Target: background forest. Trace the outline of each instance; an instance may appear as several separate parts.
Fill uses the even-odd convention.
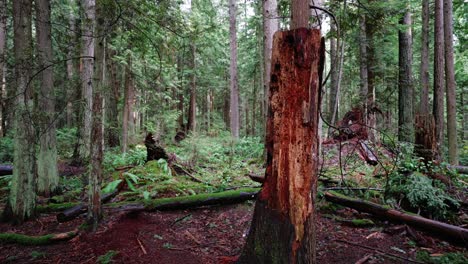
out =
[[[266,121],[268,117],[273,32],[290,29],[291,4],[289,0],[134,0],[130,1],[110,0],[0,0],[0,165],[0,175],[11,175],[0,178],[2,204],[6,219],[21,223],[42,213],[70,208],[82,201],[88,201],[88,223],[95,231],[102,216],[101,198],[125,187],[114,203],[226,191],[243,187],[259,187],[248,178],[264,174]],[[369,198],[453,224],[466,225],[466,195],[466,175],[459,174],[453,169],[465,170],[468,165],[468,3],[463,0],[340,0],[311,0],[309,27],[320,29],[324,38],[326,59],[322,78],[319,132],[322,143],[320,177],[338,183],[333,188],[376,188],[371,192],[344,192],[362,198]],[[377,157],[376,167],[369,167],[347,146],[341,143],[353,137],[361,138]],[[148,145],[163,149],[163,159],[149,162]],[[366,129],[364,135],[349,125],[358,119]],[[61,204],[56,209],[49,208],[50,204]],[[176,179],[175,174],[186,175],[183,179]]]

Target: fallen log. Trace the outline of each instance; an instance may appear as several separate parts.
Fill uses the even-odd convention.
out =
[[[352,208],[362,212],[372,214],[387,220],[404,223],[426,232],[430,234],[458,245],[468,246],[468,229],[425,218],[417,215],[403,212],[373,203],[348,197],[334,192],[325,192],[325,196],[326,200],[334,203]]]
[[[86,203],[81,203],[58,214],[57,215],[57,221],[61,223],[66,222],[72,220],[82,214],[87,212],[88,208],[88,204]],[[103,204],[108,202],[119,193],[119,189],[118,188],[111,193],[105,194],[101,197],[101,203]]]
[[[13,166],[11,165],[0,165],[0,176],[11,175],[13,174]]]
[[[453,170],[457,172],[457,173],[464,174],[468,174],[468,166],[461,166],[449,165],[446,167],[450,170]]]
[[[359,143],[358,148],[360,153],[364,160],[370,165],[374,166],[378,164],[378,160],[374,153],[370,148],[367,141],[365,141],[359,140],[358,145]]]
[[[55,242],[68,240],[78,235],[78,230],[74,230],[72,231],[63,233],[43,235],[41,236],[31,236],[22,234],[10,233],[0,233],[0,243],[5,244],[16,244],[33,246],[50,244]]]
[[[134,203],[121,205],[117,207],[118,210],[123,211],[130,211],[134,212],[143,211],[157,211],[180,210],[213,205],[225,205],[239,203],[249,200],[254,200],[260,188],[242,188],[244,189],[233,190],[215,193],[197,194],[198,195],[176,197],[172,198],[164,198],[152,200],[144,203]]]

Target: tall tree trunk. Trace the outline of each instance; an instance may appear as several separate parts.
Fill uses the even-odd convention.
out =
[[[127,152],[129,142],[132,137],[132,127],[134,120],[133,116],[134,98],[133,76],[132,69],[132,58],[129,53],[127,60],[127,65],[125,69],[124,105],[123,113],[122,126],[122,152]]]
[[[116,52],[112,50],[107,50],[108,57],[106,61],[107,67],[107,71],[110,77],[108,81],[108,88],[105,92],[105,106],[106,110],[105,112],[106,120],[105,124],[106,124],[105,132],[106,142],[107,146],[112,147],[119,146],[120,142],[119,135],[118,108],[118,103],[120,96],[120,86],[119,77],[113,57],[116,55]]]
[[[420,110],[419,110],[422,115],[425,115],[429,113],[429,0],[422,0],[422,15],[421,52],[420,78],[421,87],[420,106]]]
[[[7,30],[6,26],[7,20],[7,0],[0,0],[0,138],[5,135],[4,126],[4,118],[5,110],[4,112],[5,105],[4,101],[6,98],[6,82],[5,73],[4,69],[6,68],[6,46]]]
[[[76,47],[75,42],[77,41],[76,34],[76,30],[75,26],[76,22],[75,15],[72,7],[69,16],[69,25],[70,29],[68,33],[69,40],[68,45],[66,66],[67,74],[67,78],[69,86],[66,93],[67,93],[66,102],[67,100],[66,113],[66,124],[68,128],[73,127],[73,102],[76,98],[75,91],[75,82],[74,61],[70,58],[74,57]],[[75,1],[69,0],[67,5],[74,6]]]
[[[407,6],[404,14],[400,21],[400,26],[406,27],[398,32],[399,40],[399,88],[398,93],[399,97],[398,104],[399,113],[398,126],[399,124],[398,137],[399,141],[414,143],[414,118],[413,95],[412,66],[412,33],[411,29],[412,23],[411,14],[408,6]]]
[[[330,39],[330,65],[331,69],[330,78],[330,91],[328,105],[328,122],[332,125],[334,125],[332,119],[333,121],[333,116],[336,116],[335,111],[335,107],[337,95],[337,89],[338,89],[337,85],[338,77],[337,79],[339,68],[339,60],[337,54],[338,54],[337,49],[337,38],[332,36]],[[330,30],[336,34],[336,26],[332,25]]]
[[[91,140],[92,110],[93,86],[93,80],[92,82],[94,67],[94,43],[95,35],[94,37],[95,17],[95,0],[83,0],[84,13],[82,35],[83,40],[82,55],[82,70],[81,74],[82,92],[82,101],[83,115],[81,133],[81,143],[79,147],[79,158],[82,160],[88,160],[90,156]]]
[[[183,70],[182,66],[183,67],[182,63],[183,63],[181,56],[177,56],[177,70],[178,82],[179,84],[177,88],[178,99],[177,108],[179,112],[178,123],[178,129],[183,131],[185,132],[186,131],[184,123],[184,99]]]
[[[456,86],[454,66],[454,60],[453,53],[454,55],[453,40],[453,9],[452,0],[444,0],[444,23],[445,57],[445,65],[447,112],[447,129],[448,145],[449,163],[453,165],[458,165],[458,156],[457,133],[456,108]]]
[[[367,49],[366,26],[366,16],[362,14],[360,16],[359,46],[360,54],[359,53],[360,59],[359,57],[360,65],[360,101],[363,106],[365,116],[367,112],[367,105],[368,83],[368,72]],[[367,120],[364,121],[367,123]]]
[[[15,132],[14,137],[14,167],[13,176],[10,189],[9,202],[6,213],[11,215],[12,221],[21,223],[25,220],[34,216],[36,201],[36,174],[35,151],[36,144],[35,133],[32,123],[31,117],[32,103],[32,87],[28,85],[31,77],[33,55],[31,22],[32,16],[32,2],[28,0],[15,0],[13,4],[14,45],[15,67],[16,95],[14,115]]]
[[[437,148],[437,158],[440,159],[441,157],[441,149],[443,144],[444,134],[443,128],[444,118],[444,39],[443,16],[443,0],[435,0],[435,11],[434,34],[434,90],[433,109],[433,113],[435,121],[436,132]]]
[[[252,223],[245,247],[239,259],[239,263],[315,263],[315,244],[316,240],[314,203],[318,170],[318,137],[317,133],[319,106],[318,102],[319,94],[319,80],[321,64],[321,53],[324,49],[321,44],[320,31],[302,28],[276,33],[273,46],[272,69],[270,88],[270,101],[271,105],[267,127],[267,166],[264,185],[257,199]]]
[[[236,0],[229,0],[229,6],[230,28],[230,74],[230,126],[231,134],[233,138],[239,138],[239,131],[240,127],[239,116],[239,94],[238,85],[237,62],[237,44],[236,21],[236,17],[237,11]]]
[[[265,127],[266,129],[266,123],[269,104],[269,90],[271,71],[271,59],[272,53],[273,37],[274,33],[278,30],[279,24],[277,19],[278,15],[277,8],[277,0],[263,0],[263,34],[264,32],[263,41],[263,65],[264,69],[263,73],[264,101],[263,114],[264,112]]]
[[[197,105],[196,102],[196,47],[195,43],[191,43],[192,58],[191,65],[192,70],[191,77],[191,84],[190,97],[188,118],[188,122],[187,127],[189,131],[195,132],[197,123],[196,120]]]
[[[92,110],[93,110],[92,122],[91,141],[92,146],[91,153],[91,170],[88,176],[89,185],[88,202],[88,212],[87,219],[93,231],[97,231],[98,223],[102,216],[101,201],[101,190],[103,151],[103,134],[104,130],[103,119],[103,99],[102,94],[104,89],[105,75],[105,27],[104,0],[97,0],[95,5],[96,21],[96,31],[97,41],[94,48],[95,60],[95,70],[93,74],[94,83],[93,100]]]
[[[366,36],[368,45],[367,46],[367,58],[368,66],[367,64],[368,74],[368,80],[367,105],[367,121],[369,140],[374,143],[378,143],[379,140],[376,128],[376,114],[374,108],[376,107],[375,102],[375,96],[376,68],[377,68],[375,40],[375,26],[373,25],[374,21],[369,21],[369,19],[366,19]]]
[[[53,54],[51,34],[51,11],[50,0],[35,0],[36,21],[37,55],[38,65],[41,70],[40,77],[39,103],[40,119],[40,143],[37,163],[38,183],[37,187],[38,193],[43,194],[47,197],[57,188],[59,179],[58,175],[57,160],[56,135],[55,112],[54,80],[53,71]]]
[[[301,28],[302,27],[306,28],[309,27],[309,19],[310,13],[309,0],[291,0],[291,29]]]

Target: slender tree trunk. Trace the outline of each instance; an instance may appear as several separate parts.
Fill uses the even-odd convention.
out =
[[[108,88],[105,92],[106,97],[105,100],[106,127],[105,132],[106,142],[107,146],[112,147],[119,146],[120,142],[119,135],[118,108],[118,103],[120,95],[120,85],[119,78],[116,67],[113,57],[116,52],[108,49],[107,67],[107,71],[110,77],[108,81]]]
[[[230,31],[230,89],[230,126],[231,134],[233,138],[239,138],[239,131],[240,127],[239,118],[239,94],[238,85],[237,62],[237,44],[236,21],[236,17],[237,11],[236,0],[229,0]]]
[[[277,6],[277,0],[263,0],[263,34],[264,32],[263,41],[263,61],[264,69],[263,74],[264,96],[264,109],[263,109],[265,124],[265,128],[266,126],[267,115],[269,104],[269,90],[271,70],[271,59],[272,53],[273,37],[274,33],[278,30],[279,26],[277,18],[278,17]]]
[[[191,78],[190,102],[189,106],[188,123],[187,127],[189,131],[195,132],[197,124],[196,119],[197,106],[196,101],[196,47],[195,43],[191,43],[192,58],[191,65],[192,69]]]
[[[374,35],[375,28],[373,24],[375,22],[368,19],[366,19],[366,36],[368,45],[367,46],[367,58],[368,66],[367,64],[368,74],[368,82],[367,105],[367,120],[369,140],[374,143],[378,143],[379,139],[376,129],[376,114],[374,110],[375,106],[375,84],[377,63],[376,58],[376,51]]]
[[[5,105],[4,101],[6,97],[6,82],[5,73],[4,69],[6,68],[6,49],[7,30],[6,26],[7,20],[7,0],[0,0],[0,138],[5,135],[4,126],[4,118],[5,110],[4,112]]]
[[[38,100],[40,114],[40,143],[37,164],[38,182],[37,189],[40,194],[44,194],[47,198],[57,188],[59,179],[58,175],[56,139],[55,110],[54,82],[53,69],[53,55],[51,33],[51,11],[50,0],[35,0],[36,22],[37,52],[38,65],[41,70],[40,76],[40,87]]]
[[[360,100],[363,106],[365,116],[367,112],[367,105],[368,83],[368,72],[367,49],[366,26],[366,16],[361,14],[360,17],[359,45],[360,53]],[[367,123],[367,120],[364,121]]]
[[[95,70],[93,74],[94,83],[93,100],[92,110],[93,110],[92,122],[91,141],[92,146],[91,151],[91,170],[88,176],[89,183],[88,202],[88,212],[87,219],[93,231],[97,230],[99,220],[102,218],[101,199],[101,190],[102,172],[104,128],[103,121],[103,98],[104,84],[106,79],[105,64],[105,28],[106,28],[104,11],[104,0],[97,0],[95,5],[96,19],[96,41],[94,49],[95,59]]]
[[[66,123],[68,128],[73,127],[73,102],[76,98],[75,93],[75,82],[74,62],[71,58],[74,56],[76,47],[75,45],[76,37],[75,39],[76,34],[75,29],[76,31],[75,25],[76,21],[74,12],[72,8],[69,15],[69,25],[70,29],[68,33],[69,41],[68,46],[66,66],[67,72],[67,78],[69,86],[67,90],[67,96],[66,101],[67,99],[66,114]],[[68,5],[74,6],[75,1],[69,0]]]
[[[435,121],[436,130],[437,150],[437,156],[439,160],[441,157],[441,149],[443,144],[444,134],[443,128],[444,118],[444,39],[443,16],[443,0],[435,0],[435,11],[434,34],[434,89],[433,112],[434,117]]]
[[[422,26],[421,54],[420,77],[421,88],[420,107],[420,113],[424,115],[429,114],[429,0],[422,0]]]
[[[444,23],[445,57],[446,96],[447,110],[447,127],[448,145],[449,163],[452,165],[458,165],[458,156],[457,133],[456,108],[456,86],[454,64],[453,32],[453,9],[452,0],[444,0]]]
[[[318,137],[317,133],[319,106],[319,80],[322,58],[319,54],[324,51],[321,40],[320,31],[303,28],[290,30],[276,33],[273,46],[272,69],[270,88],[270,101],[271,105],[267,127],[267,166],[264,185],[257,199],[252,223],[245,247],[239,259],[239,263],[315,263],[315,218],[314,203],[318,170]]]
[[[123,111],[122,128],[122,152],[127,152],[129,142],[131,138],[133,119],[134,90],[133,83],[132,62],[132,58],[129,53],[127,60],[127,65],[125,69],[124,107]]]
[[[403,16],[400,20],[400,25],[405,27],[405,29],[400,30],[398,34],[399,38],[399,98],[398,102],[399,112],[398,126],[399,124],[398,137],[399,141],[414,143],[414,119],[413,96],[412,65],[412,33],[411,29],[412,23],[411,15],[408,5]]]
[[[182,58],[179,56],[177,56],[177,68],[179,85],[177,90],[178,98],[177,108],[179,112],[178,123],[178,129],[183,131],[185,132],[186,131],[184,123],[184,90],[183,79]]]
[[[6,213],[11,215],[11,219],[15,222],[21,223],[25,220],[34,216],[36,201],[36,174],[35,151],[36,144],[35,133],[32,123],[31,117],[32,103],[32,87],[28,85],[31,76],[33,55],[31,22],[32,18],[32,2],[28,0],[17,0],[13,2],[13,25],[16,30],[14,30],[14,45],[15,67],[16,95],[14,115],[15,126],[14,143],[14,167],[13,176],[10,189],[9,202]]]
[[[83,39],[82,56],[82,71],[81,75],[83,108],[83,121],[81,131],[81,143],[79,147],[79,156],[81,160],[88,160],[90,156],[91,138],[92,112],[93,84],[92,77],[93,79],[94,63],[94,47],[95,7],[95,0],[83,0],[84,13],[82,35]]]
[[[328,106],[328,121],[331,125],[335,125],[332,120],[335,115],[335,107],[337,95],[337,89],[338,89],[337,85],[339,66],[339,60],[337,56],[337,41],[336,37],[330,37],[330,65],[331,69],[330,78],[330,88]],[[336,35],[336,26],[332,25],[331,29]]]

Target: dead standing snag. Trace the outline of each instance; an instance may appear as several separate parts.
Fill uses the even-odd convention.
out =
[[[318,157],[318,118],[320,71],[323,60],[323,47],[319,30],[299,28],[290,31],[278,32],[274,36],[270,90],[270,106],[267,123],[267,137],[266,141],[267,157],[266,180],[257,200],[251,227],[246,244],[238,262],[243,263],[315,263],[315,227],[313,198],[316,190]]]

